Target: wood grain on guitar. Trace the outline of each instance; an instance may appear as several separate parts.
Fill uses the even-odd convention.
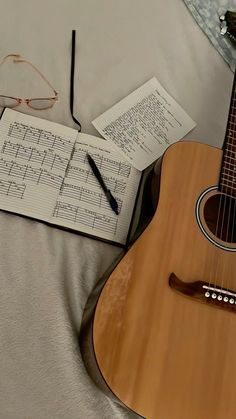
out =
[[[223,150],[193,141],[181,141],[169,147],[162,159],[160,187],[158,205],[153,218],[144,231],[120,261],[94,299],[94,312],[91,318],[92,329],[92,351],[103,381],[111,392],[129,408],[148,419],[234,419],[236,410],[236,356],[236,317],[234,312],[236,307],[236,245],[235,241],[236,215],[236,109],[236,84],[234,79],[233,90],[225,141]],[[81,342],[85,342],[85,328],[82,335]],[[82,344],[84,355],[88,348]]]

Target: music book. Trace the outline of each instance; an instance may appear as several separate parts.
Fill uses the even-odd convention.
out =
[[[52,225],[72,230],[88,236],[97,238],[120,245],[126,244],[134,210],[136,199],[141,177],[141,172],[133,167],[114,147],[108,140],[86,134],[80,133],[74,129],[36,117],[26,115],[14,110],[5,108],[0,121],[0,209],[43,221]],[[88,164],[87,153],[91,155],[100,171],[106,185],[116,199],[119,209],[119,216],[113,212],[102,189]]]

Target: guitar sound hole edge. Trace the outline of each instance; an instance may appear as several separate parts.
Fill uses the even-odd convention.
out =
[[[218,190],[218,186],[215,185],[208,188],[201,193],[196,203],[195,209],[197,222],[203,234],[210,242],[224,250],[236,252],[236,220],[234,220],[236,207],[236,199],[223,193]]]

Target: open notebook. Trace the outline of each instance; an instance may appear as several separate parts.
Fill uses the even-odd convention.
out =
[[[130,227],[141,176],[141,172],[132,167],[113,147],[110,142],[102,138],[80,133],[73,129],[49,121],[34,117],[9,109],[4,109],[0,122],[0,209],[23,215],[65,228],[121,245],[125,245]],[[88,153],[93,157],[101,173],[106,184],[118,202],[119,212],[118,217],[111,209],[104,194],[88,163],[86,155]]]

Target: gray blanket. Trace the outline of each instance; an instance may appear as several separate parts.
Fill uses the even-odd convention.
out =
[[[120,406],[113,403],[96,388],[87,374],[81,358],[78,338],[83,308],[95,278],[101,275],[114,256],[114,249],[107,245],[48,227],[40,223],[7,214],[0,213],[0,235],[1,239],[0,256],[1,265],[0,274],[1,289],[0,298],[0,419],[60,419],[131,418]]]

